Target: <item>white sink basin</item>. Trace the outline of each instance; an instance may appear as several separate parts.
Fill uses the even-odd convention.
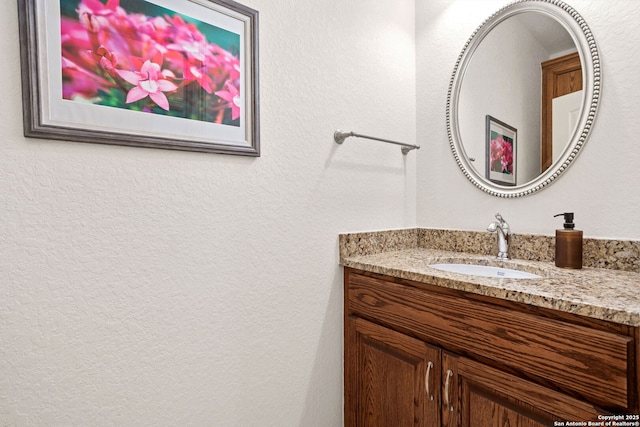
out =
[[[518,270],[492,266],[465,264],[446,263],[444,264],[431,264],[430,267],[444,271],[477,276],[501,278],[520,279],[528,279],[541,278],[542,276]]]

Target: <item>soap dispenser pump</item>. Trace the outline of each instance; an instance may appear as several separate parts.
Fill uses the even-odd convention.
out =
[[[556,230],[555,266],[563,268],[578,269],[582,269],[583,247],[583,231],[575,229],[574,218],[574,213],[569,212],[558,214],[553,217],[564,216],[564,228]]]

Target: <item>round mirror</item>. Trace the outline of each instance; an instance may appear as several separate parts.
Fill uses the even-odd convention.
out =
[[[600,97],[601,75],[598,51],[592,33],[580,15],[567,4],[556,0],[520,0],[509,4],[492,15],[479,26],[465,45],[453,70],[447,102],[447,127],[451,149],[461,170],[474,185],[486,192],[499,197],[520,197],[541,190],[556,180],[574,160],[585,143],[592,128]]]

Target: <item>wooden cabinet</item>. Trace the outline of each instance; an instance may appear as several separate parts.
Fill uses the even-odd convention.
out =
[[[359,404],[353,408],[351,425],[374,427],[403,426],[415,426],[436,427],[440,425],[438,392],[435,388],[439,385],[440,376],[435,367],[440,365],[440,350],[414,338],[359,318],[350,318],[348,328],[354,333],[355,343],[353,354],[355,368],[360,375],[355,376],[354,390]]]
[[[638,329],[632,327],[409,281],[345,268],[345,426],[369,427],[382,426],[448,426],[498,426],[525,427],[554,425],[554,421],[596,421],[600,414],[638,413]]]
[[[492,368],[485,364],[444,352],[444,368],[451,373],[450,393],[454,395],[450,399],[458,405],[457,411],[448,411],[452,414],[446,426],[489,426],[496,425],[503,426],[540,427],[553,425],[553,421],[596,421],[598,415],[606,413],[590,404],[578,400],[535,383],[507,373],[502,370]]]

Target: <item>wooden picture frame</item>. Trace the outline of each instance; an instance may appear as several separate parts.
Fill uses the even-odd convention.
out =
[[[24,135],[28,137],[252,156],[259,156],[258,12],[231,0],[55,0],[18,0],[23,98]]]
[[[489,115],[486,115],[486,178],[497,184],[509,186],[517,186],[517,129]]]

